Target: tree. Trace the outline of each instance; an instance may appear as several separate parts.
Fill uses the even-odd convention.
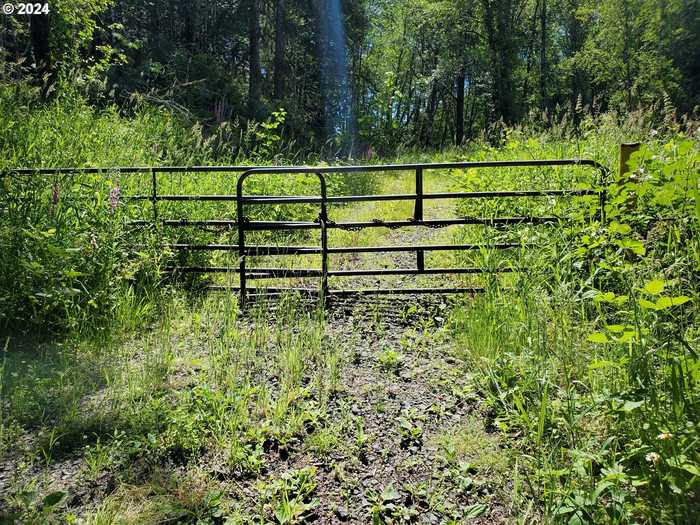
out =
[[[547,90],[547,0],[540,0],[540,34],[541,38],[540,43],[540,89],[541,109],[545,110],[548,109]]]
[[[30,31],[34,62],[36,69],[37,79],[42,87],[41,92],[42,98],[46,98],[54,81],[54,74],[52,66],[50,43],[49,44],[50,30],[50,17],[46,14],[35,14],[30,16]]]
[[[248,36],[249,40],[249,76],[248,99],[248,114],[252,119],[258,116],[260,105],[262,80],[260,58],[260,38],[261,34],[260,25],[260,19],[259,0],[248,0],[249,4],[248,10],[249,24]]]
[[[496,119],[503,119],[507,124],[515,121],[517,117],[517,108],[513,82],[514,72],[518,65],[516,36],[517,28],[517,18],[516,13],[520,11],[519,0],[482,0],[484,29],[493,66],[492,79],[492,95]]]
[[[275,0],[275,38],[274,61],[274,99],[280,101],[284,96],[285,81],[286,69],[285,55],[286,37],[286,11],[285,0]]]

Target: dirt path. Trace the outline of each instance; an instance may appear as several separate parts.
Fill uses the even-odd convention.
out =
[[[424,227],[407,227],[398,229],[380,228],[372,228],[350,232],[339,230],[332,231],[329,240],[329,246],[389,246],[451,243],[453,239],[454,229],[447,228],[435,229]],[[414,215],[414,201],[393,202],[395,203],[377,202],[362,203],[338,210],[336,221],[406,220]],[[353,254],[334,256],[331,261],[331,267],[340,269],[395,268],[415,268],[417,263],[415,252],[392,252],[383,254]],[[332,279],[331,288],[335,284],[344,288],[373,288],[437,286],[450,282],[454,285],[458,280],[445,276],[432,275],[428,276],[406,275],[408,276],[391,276]],[[455,218],[454,201],[444,200],[434,200],[424,202],[424,216],[426,218]],[[388,176],[377,193],[392,194],[413,192],[412,175]],[[453,252],[425,252],[426,267],[435,266],[448,266],[454,262]],[[445,176],[432,175],[426,178],[426,193],[449,191],[449,179]]]
[[[341,348],[342,371],[336,395],[329,400],[323,431],[331,446],[302,447],[301,452],[270,457],[273,467],[268,476],[273,480],[312,465],[316,470],[318,504],[310,523],[399,523],[509,523],[513,521],[511,460],[498,435],[485,425],[487,411],[444,324],[449,306],[445,297],[399,296],[383,298],[372,297],[331,308],[325,329],[329,347]],[[357,232],[333,231],[329,244],[337,246],[415,245],[453,242],[453,230],[416,227],[393,230],[380,227]],[[412,216],[412,201],[388,206],[384,203],[364,203],[340,210],[334,220],[397,220]],[[431,276],[402,276],[394,278],[354,278],[331,284],[349,288],[442,286],[459,283],[454,279]],[[416,263],[414,252],[397,252],[382,255],[337,257],[330,264],[336,268],[413,268]],[[448,218],[456,216],[452,201],[438,200],[425,207],[426,218]],[[408,193],[405,179],[388,179],[381,193]],[[449,191],[449,180],[432,178],[430,191]],[[441,252],[432,265],[449,266],[455,263],[449,253]],[[251,508],[258,494],[251,485],[242,491],[250,497],[243,507]]]

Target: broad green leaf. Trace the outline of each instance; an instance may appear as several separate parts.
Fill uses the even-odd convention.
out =
[[[623,239],[618,242],[618,245],[620,248],[627,249],[640,256],[645,255],[646,251],[644,244],[642,242],[632,239]]]
[[[608,228],[611,233],[616,233],[622,235],[628,235],[632,230],[630,226],[625,224],[621,224],[617,222],[612,222]]]
[[[463,517],[468,519],[471,518],[475,518],[480,516],[484,514],[488,510],[488,506],[484,504],[479,503],[473,504],[468,506],[463,509],[464,513]]]
[[[616,296],[613,292],[600,292],[595,296],[594,300],[598,302],[613,302]]]
[[[384,501],[395,501],[400,499],[400,494],[393,486],[389,486],[384,488],[382,492],[381,496]]]
[[[626,343],[632,340],[636,336],[636,332],[634,331],[625,331],[622,335],[616,338],[617,342],[622,343]]]
[[[611,332],[614,333],[620,333],[624,331],[625,327],[621,325],[606,325],[606,329]]]
[[[66,495],[64,492],[56,491],[58,492],[53,492],[47,495],[43,500],[43,507],[54,507],[63,501]]]
[[[686,296],[678,296],[676,297],[661,297],[657,300],[656,305],[656,309],[660,310],[668,308],[675,306],[681,305],[691,300]]]
[[[657,295],[661,293],[666,285],[665,281],[661,280],[652,280],[644,285],[644,291],[648,293],[653,295]]]
[[[601,480],[596,486],[595,490],[593,494],[594,502],[601,496],[599,495],[603,494],[608,488],[616,486],[613,482],[609,480]]]
[[[595,333],[590,334],[587,339],[591,342],[600,344],[604,344],[610,342],[607,336],[603,333],[599,332],[595,332]]]
[[[617,305],[621,305],[627,302],[627,301],[629,297],[626,295],[619,295],[621,296],[617,296],[614,300],[613,303]]]
[[[685,470],[691,474],[695,476],[699,476],[700,478],[700,470],[697,465],[696,465],[689,463],[685,463],[680,466],[681,469]]]
[[[623,405],[622,407],[621,407],[623,411],[628,413],[633,411],[639,408],[644,405],[644,401],[633,401],[627,400]]]
[[[663,206],[669,206],[672,204],[677,193],[672,187],[668,186],[653,195],[653,201],[657,204]]]
[[[688,153],[688,152],[692,150],[693,146],[693,142],[688,140],[681,142],[678,146],[678,152],[680,156],[682,156]]]
[[[657,309],[657,305],[656,304],[645,299],[639,299],[639,304],[642,308],[647,309],[651,309],[655,310]]]

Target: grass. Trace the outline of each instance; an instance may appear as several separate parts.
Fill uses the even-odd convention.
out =
[[[512,200],[496,207],[480,199],[463,204],[443,201],[425,210],[428,216],[555,212],[572,220],[553,227],[520,227],[506,230],[478,227],[404,233],[377,228],[361,232],[333,231],[331,245],[457,242],[526,242],[533,246],[511,252],[435,253],[430,265],[514,266],[528,271],[498,276],[470,276],[449,282],[485,286],[486,293],[438,304],[407,301],[357,303],[345,315],[321,310],[290,295],[273,306],[258,303],[242,315],[234,295],[196,294],[187,287],[162,286],[159,269],[171,255],[155,258],[157,237],[137,256],[110,258],[132,242],[121,222],[143,211],[120,206],[118,216],[108,215],[104,200],[75,221],[80,204],[62,184],[66,207],[51,214],[52,187],[30,187],[42,212],[22,209],[21,220],[2,223],[4,243],[30,251],[46,268],[23,267],[5,251],[4,315],[30,289],[38,327],[62,327],[61,335],[6,329],[0,366],[0,488],[4,517],[28,523],[306,523],[310,522],[411,523],[421,519],[446,523],[692,523],[698,508],[698,288],[697,136],[643,137],[603,116],[594,125],[585,121],[579,138],[512,130],[499,148],[483,145],[435,154],[402,153],[394,162],[587,156],[613,166],[616,142],[645,137],[649,147],[632,160],[633,179],[616,185],[609,201],[607,227],[597,222],[588,201]],[[169,124],[144,112],[131,121],[110,113],[90,113],[78,104],[68,134],[99,130],[87,146],[66,137],[61,154],[48,163],[212,161],[193,138],[170,144],[170,156],[144,156],[145,139]],[[426,191],[592,186],[591,173],[581,169],[531,171],[439,171],[426,175]],[[57,108],[30,115],[38,137],[18,123],[9,133],[16,148],[3,166],[15,164],[48,139],[44,134],[64,114]],[[334,219],[400,219],[413,213],[409,202],[387,204],[369,203],[332,209]],[[334,191],[411,192],[412,174],[403,173],[348,186],[336,181]],[[229,187],[223,178],[183,176],[164,189],[219,193]],[[333,267],[412,266],[412,254],[402,257],[334,258]],[[97,231],[98,269],[84,263],[91,232]],[[116,147],[125,136],[122,125],[137,132],[133,152]],[[314,192],[310,182],[290,179],[281,191]],[[50,299],[39,295],[74,286],[82,291]],[[228,232],[207,233],[201,239],[233,242]],[[315,258],[282,261],[288,267],[318,264]],[[290,209],[294,217],[313,217],[314,208]],[[231,214],[233,210],[210,207],[196,213]],[[63,268],[84,274],[48,279]],[[88,181],[89,191],[108,188],[97,179]],[[107,281],[88,281],[91,274],[112,275]],[[191,213],[194,208],[171,208],[167,213]],[[22,271],[35,276],[15,286]],[[316,243],[313,238],[293,238],[293,242]],[[272,189],[263,185],[251,189],[264,193]],[[215,257],[204,263],[231,263]],[[113,135],[100,147],[100,135]],[[129,272],[113,270],[124,262]]]

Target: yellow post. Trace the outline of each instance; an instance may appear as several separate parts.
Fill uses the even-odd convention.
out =
[[[632,154],[640,149],[640,143],[624,143],[620,145],[619,170],[619,176],[617,182],[618,185],[623,186],[629,181],[629,168],[628,163]],[[637,206],[637,197],[636,192],[632,191],[627,195],[626,203],[624,205],[629,212]]]
[[[628,163],[632,154],[640,149],[640,142],[634,143],[624,143],[620,145],[620,149],[619,180],[620,183],[624,183],[624,175],[629,172]]]

